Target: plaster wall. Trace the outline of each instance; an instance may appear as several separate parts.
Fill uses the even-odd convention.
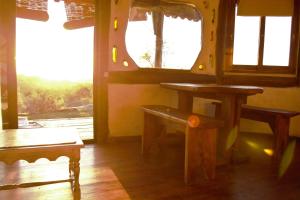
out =
[[[143,128],[143,113],[139,106],[144,105],[149,105],[153,104],[168,105],[176,108],[177,102],[177,96],[176,92],[161,88],[159,85],[133,85],[113,84],[109,84],[109,124],[110,136],[124,136],[141,135]]]

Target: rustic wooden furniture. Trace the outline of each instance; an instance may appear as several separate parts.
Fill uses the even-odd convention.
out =
[[[178,108],[179,110],[187,113],[192,112],[193,104],[193,97],[199,97],[211,99],[217,99],[221,101],[223,106],[221,107],[220,114],[222,120],[224,120],[224,127],[219,130],[218,137],[218,141],[217,150],[218,156],[222,158],[225,162],[232,161],[239,161],[240,157],[238,153],[232,154],[232,152],[238,148],[238,142],[235,142],[234,148],[230,148],[230,151],[227,150],[226,145],[227,140],[229,139],[230,133],[233,129],[239,132],[240,116],[241,105],[246,103],[248,96],[263,92],[263,88],[252,86],[238,86],[230,85],[208,84],[179,83],[161,83],[160,85],[165,88],[176,90],[178,93]]]
[[[295,111],[291,111],[280,109],[268,108],[246,105],[242,105],[241,116],[242,118],[254,120],[268,123],[274,135],[273,146],[273,150],[274,152],[272,157],[275,162],[279,161],[284,151],[287,146],[289,134],[290,118],[291,118],[300,114],[300,112]],[[221,103],[215,102],[216,108],[215,112],[217,119],[220,112],[221,107]]]
[[[198,170],[200,167],[206,179],[212,179],[215,177],[216,157],[216,140],[218,128],[224,125],[223,121],[203,116],[190,113],[185,113],[170,107],[159,105],[142,106],[144,113],[144,130],[142,138],[142,151],[143,155],[148,155],[152,145],[156,142],[158,142],[160,138],[165,138],[165,125],[163,124],[163,120],[171,121],[183,125],[185,129],[185,168],[184,175],[185,183],[188,184],[194,182]]]
[[[7,164],[11,164],[19,160],[25,160],[31,163],[41,158],[45,158],[51,161],[56,160],[58,157],[63,156],[69,157],[69,171],[70,179],[44,182],[34,182],[24,183],[17,185],[1,185],[0,190],[5,190],[20,187],[27,187],[68,181],[72,183],[72,187],[75,193],[80,191],[79,177],[80,169],[79,163],[80,157],[80,150],[83,146],[83,143],[75,129],[65,128],[39,128],[35,129],[16,129],[0,130],[0,161],[1,161]]]

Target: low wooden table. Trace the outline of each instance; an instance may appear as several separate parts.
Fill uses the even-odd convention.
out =
[[[44,182],[32,182],[15,185],[4,185],[0,186],[0,190],[4,190],[22,187],[28,187],[61,182],[71,182],[73,191],[76,192],[80,191],[79,177],[80,171],[80,167],[79,163],[80,157],[80,150],[84,145],[77,132],[76,129],[64,128],[39,128],[35,129],[18,129],[0,130],[0,161],[1,161],[7,164],[12,164],[19,160],[25,160],[30,163],[35,162],[37,159],[44,158],[54,162],[58,157],[63,156],[69,157],[69,171],[70,179]]]

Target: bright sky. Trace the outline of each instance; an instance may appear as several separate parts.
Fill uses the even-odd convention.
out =
[[[92,80],[93,68],[93,27],[85,28],[74,30],[67,30],[63,28],[63,23],[66,22],[66,15],[63,1],[58,3],[53,1],[48,1],[49,20],[46,22],[42,22],[17,18],[16,52],[16,57],[17,73],[29,76],[38,76],[50,80],[60,80],[79,81]]]
[[[291,29],[291,17],[266,17],[265,36],[264,48],[263,57],[263,64],[273,66],[288,66],[289,64],[290,45]],[[260,17],[247,17],[237,16],[235,22],[234,46],[233,63],[235,64],[258,65],[259,34],[260,24]]]

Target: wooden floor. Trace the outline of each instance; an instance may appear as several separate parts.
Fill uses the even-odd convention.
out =
[[[300,200],[300,143],[298,142],[295,155],[296,156],[286,174],[279,180],[276,169],[270,165],[270,157],[264,153],[264,149],[271,147],[270,137],[260,136],[253,137],[252,135],[243,134],[243,143],[251,158],[249,162],[225,167],[224,166],[217,169],[217,179],[209,183],[204,181],[194,186],[185,186],[183,182],[183,143],[180,138],[176,137],[169,138],[168,147],[164,152],[153,151],[153,155],[147,160],[143,159],[140,154],[141,145],[139,141],[135,140],[129,141],[112,141],[107,144],[102,146],[86,145],[81,154],[81,174],[80,178],[81,188],[81,199],[126,200],[124,199],[139,200],[153,200],[157,199],[166,200],[209,200],[220,200],[224,199],[233,200]],[[50,162],[42,159],[33,164],[28,164],[24,161],[18,162],[11,166],[5,166],[2,162],[0,165],[0,184],[7,184],[34,181],[45,181],[68,178],[68,160],[63,157],[54,162]],[[54,184],[34,187],[0,191],[0,200],[7,200],[22,199],[31,200],[39,199],[60,200],[74,199],[73,198],[69,183]]]

